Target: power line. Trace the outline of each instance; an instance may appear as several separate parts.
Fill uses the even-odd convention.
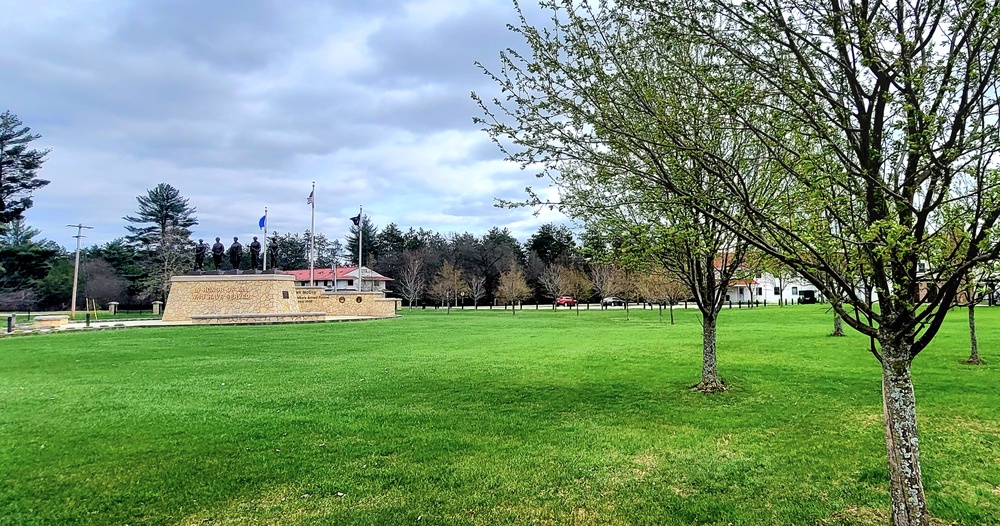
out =
[[[77,291],[79,268],[80,254],[81,238],[86,237],[82,235],[82,229],[93,229],[94,227],[82,225],[82,223],[75,225],[66,225],[67,227],[78,228],[78,234],[74,236],[77,240],[73,281],[71,301],[70,312],[70,320],[75,319],[75,315],[77,295]]]

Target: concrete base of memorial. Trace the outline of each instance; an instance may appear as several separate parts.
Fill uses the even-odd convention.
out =
[[[279,321],[322,321],[325,315],[317,309],[308,309],[314,312],[303,312],[300,308],[293,276],[282,274],[248,274],[230,275],[207,274],[175,276],[171,278],[171,285],[162,321],[167,322],[190,321],[196,323],[273,323]]]
[[[300,310],[323,312],[329,316],[382,317],[395,317],[399,299],[386,298],[383,292],[330,291],[320,287],[296,287]]]

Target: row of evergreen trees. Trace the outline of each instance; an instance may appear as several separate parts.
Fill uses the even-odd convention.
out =
[[[315,240],[316,268],[357,264],[358,234],[363,233],[364,265],[396,280],[390,288],[399,289],[407,262],[420,261],[418,281],[425,284],[413,298],[417,301],[433,302],[441,295],[432,285],[440,279],[441,270],[447,268],[449,275],[477,281],[477,299],[487,303],[495,300],[502,272],[516,265],[523,273],[536,300],[551,299],[556,293],[551,281],[553,267],[580,268],[609,246],[601,240],[579,247],[567,227],[545,224],[523,245],[507,229],[493,228],[481,237],[468,233],[446,235],[422,228],[410,228],[404,232],[394,222],[380,229],[367,218],[352,227],[344,242],[317,233]],[[127,236],[82,250],[79,307],[89,298],[103,306],[112,300],[127,305],[146,305],[166,298],[171,276],[188,272],[193,266],[194,241],[190,231],[198,224],[197,211],[171,184],[162,183],[137,197],[137,212],[124,217]],[[0,235],[0,264],[6,269],[0,277],[0,310],[67,309],[72,285],[72,253],[55,243],[38,237],[40,233],[21,218],[8,224]],[[308,269],[309,232],[278,234],[280,269]],[[249,267],[249,258],[243,258],[244,270]],[[229,269],[228,258],[224,258],[224,269]]]
[[[394,222],[380,229],[366,217],[351,229],[344,243],[321,234],[315,235],[316,267],[358,264],[358,236],[362,234],[364,265],[397,280],[396,288],[408,262],[420,261],[418,281],[427,284],[414,299],[430,301],[436,298],[433,285],[447,264],[449,275],[475,281],[484,301],[494,301],[502,272],[513,267],[520,268],[537,300],[554,295],[550,282],[553,266],[582,269],[588,261],[606,260],[612,244],[589,233],[583,236],[583,247],[578,247],[571,232],[563,226],[544,225],[523,245],[507,229],[493,228],[480,237],[467,233],[445,235],[421,228],[400,229]],[[195,240],[191,239],[192,229],[198,225],[197,209],[172,186],[162,182],[138,197],[136,213],[123,217],[128,236],[82,250],[79,307],[89,298],[103,305],[113,300],[125,304],[148,304],[167,296],[170,277],[192,269]],[[0,310],[64,309],[69,307],[73,270],[72,254],[55,242],[39,237],[41,232],[26,223],[22,214],[33,205],[33,193],[50,182],[37,176],[50,150],[30,148],[32,142],[40,138],[9,111],[0,115]],[[281,269],[308,269],[309,231],[278,235]]]

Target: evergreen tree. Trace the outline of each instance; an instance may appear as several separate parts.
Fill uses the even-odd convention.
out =
[[[376,251],[378,255],[378,259],[375,266],[367,265],[378,272],[389,277],[396,278],[401,275],[404,262],[403,257],[403,253],[405,249],[405,241],[404,234],[395,223],[390,223],[376,235]]]
[[[54,260],[65,253],[55,242],[42,239],[37,242],[34,238],[40,233],[38,229],[28,226],[22,217],[11,222],[0,238],[0,265],[4,270],[0,275],[0,291],[25,291],[34,289],[36,283],[47,275]]]
[[[5,245],[24,245],[32,242],[33,238],[40,234],[40,230],[36,228],[29,226],[23,218],[18,218],[7,224],[0,234],[0,244]]]
[[[525,245],[525,252],[534,251],[546,266],[551,264],[574,256],[576,247],[572,232],[566,226],[559,226],[549,223],[541,226],[537,232],[531,236]]]
[[[286,270],[299,270],[308,268],[308,247],[309,243],[308,236],[302,236],[296,233],[287,233],[279,236],[276,232],[272,235],[278,239],[278,252],[279,268]]]
[[[21,217],[24,211],[32,206],[32,192],[46,185],[50,182],[38,178],[37,173],[50,150],[28,149],[28,144],[42,136],[30,133],[30,128],[23,125],[16,115],[7,111],[0,115],[0,224],[10,223]]]
[[[147,191],[147,195],[136,197],[139,205],[135,216],[122,217],[131,224],[125,226],[130,235],[126,237],[127,241],[141,251],[143,272],[140,279],[146,299],[165,299],[167,288],[171,277],[191,268],[193,257],[193,245],[190,228],[198,223],[195,213],[196,209],[189,205],[188,199],[182,197],[177,189],[166,183],[161,183]]]
[[[351,263],[355,265],[358,263],[358,236],[360,231],[362,235],[362,239],[364,259],[363,264],[370,268],[374,268],[379,255],[377,251],[377,242],[378,230],[376,226],[372,224],[368,216],[363,216],[359,225],[352,225],[349,233],[345,240]]]
[[[486,298],[492,301],[502,269],[510,268],[514,264],[523,265],[525,260],[520,243],[511,234],[507,228],[492,227],[482,238],[479,259],[480,274],[485,280],[484,284]]]
[[[51,260],[45,276],[35,281],[33,287],[38,296],[38,306],[44,308],[65,309],[69,307],[71,301],[74,267],[74,263],[67,257],[59,257]],[[82,304],[84,298],[80,295],[77,302]]]
[[[122,217],[131,224],[124,226],[130,234],[126,239],[131,243],[148,251],[157,251],[161,241],[168,233],[168,229],[173,229],[172,236],[190,238],[190,227],[199,224],[195,215],[196,208],[190,207],[188,199],[182,197],[177,189],[166,183],[161,183],[147,191],[147,195],[136,197],[139,205],[136,215]]]

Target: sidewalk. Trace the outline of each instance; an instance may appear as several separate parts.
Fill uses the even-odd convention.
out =
[[[105,329],[116,329],[142,327],[206,326],[237,325],[282,325],[306,323],[342,322],[355,321],[361,321],[392,318],[368,317],[326,316],[322,321],[310,322],[223,324],[195,324],[190,321],[166,322],[159,319],[105,320],[91,321],[89,327],[85,321],[77,320],[71,321],[59,327],[34,328],[30,322],[18,324],[13,333],[6,333],[6,327],[0,328],[0,337],[31,334],[42,334],[55,332],[100,330]]]

